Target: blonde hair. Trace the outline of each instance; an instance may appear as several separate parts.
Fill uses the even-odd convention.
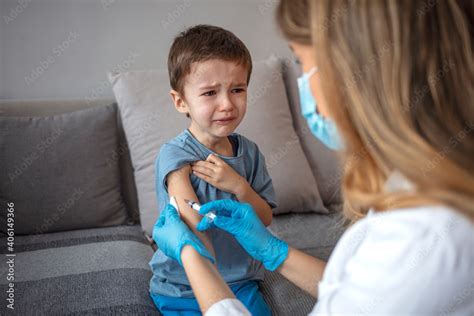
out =
[[[370,208],[381,211],[390,209],[435,204],[450,206],[474,220],[474,116],[473,99],[474,67],[472,46],[473,8],[472,1],[423,1],[403,0],[395,1],[315,0],[310,2],[302,1],[310,18],[311,42],[315,50],[315,59],[322,77],[322,86],[330,117],[334,120],[345,141],[342,189],[345,201],[344,214],[352,223],[365,216]],[[392,170],[398,170],[415,185],[416,191],[387,192],[383,186]],[[289,1],[283,0],[277,12],[277,20],[287,39],[305,43],[301,38],[287,36],[305,23],[297,22],[287,10],[284,15],[280,10]]]

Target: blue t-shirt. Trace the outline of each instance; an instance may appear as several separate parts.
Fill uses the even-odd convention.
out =
[[[169,201],[166,183],[166,178],[169,173],[193,162],[206,159],[210,154],[214,154],[223,160],[248,181],[255,192],[261,197],[273,208],[278,207],[272,181],[267,170],[264,157],[259,150],[256,144],[241,135],[234,133],[229,136],[230,141],[234,144],[237,149],[236,155],[232,157],[222,156],[209,149],[202,144],[187,130],[162,146],[155,164],[155,186],[157,195],[159,210],[163,210]],[[228,284],[234,284],[251,280],[262,280],[264,272],[262,264],[251,257],[229,233],[217,228],[210,228],[208,232],[215,250],[218,270]],[[177,297],[194,297],[193,293],[184,270],[178,262],[166,256],[162,251],[158,249],[149,264],[154,274],[150,282],[150,290],[151,294]],[[218,189],[191,173],[190,177],[192,185],[200,204],[219,199],[238,199],[232,194]]]

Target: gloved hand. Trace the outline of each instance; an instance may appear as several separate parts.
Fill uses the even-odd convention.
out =
[[[215,260],[205,247],[200,240],[181,219],[176,210],[171,204],[168,204],[165,209],[161,212],[160,216],[154,226],[152,234],[153,239],[159,248],[161,250],[168,256],[178,261],[182,267],[181,254],[182,248],[186,245],[190,245],[196,249],[201,255],[209,259],[214,264]]]
[[[202,205],[199,212],[202,216],[211,211],[216,214],[216,217],[211,223],[205,216],[197,226],[197,230],[202,231],[214,226],[222,229],[232,234],[244,249],[255,259],[261,261],[267,270],[274,271],[288,257],[288,247],[287,243],[277,238],[269,232],[258,217],[253,208],[250,204],[237,202],[232,200],[217,200]]]

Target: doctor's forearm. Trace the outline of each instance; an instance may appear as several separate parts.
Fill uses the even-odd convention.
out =
[[[327,263],[296,249],[289,247],[289,251],[287,259],[285,260],[277,270],[282,275],[300,288],[317,298],[318,294],[318,283],[322,278],[326,264]]]
[[[197,300],[203,314],[215,303],[227,298],[235,298],[235,296],[220,275],[216,267],[207,259],[203,257],[191,246],[188,245],[182,248],[181,257],[186,274]]]

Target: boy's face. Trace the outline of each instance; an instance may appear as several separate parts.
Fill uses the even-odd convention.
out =
[[[202,62],[197,62],[192,64],[190,73],[186,76],[184,84],[184,98],[172,89],[171,93],[177,110],[182,113],[189,113],[192,120],[190,127],[191,131],[200,133],[204,137],[216,138],[225,137],[232,133],[240,123],[243,118],[246,111],[247,101],[247,76],[248,72],[247,68],[234,62],[217,59],[212,59]]]

